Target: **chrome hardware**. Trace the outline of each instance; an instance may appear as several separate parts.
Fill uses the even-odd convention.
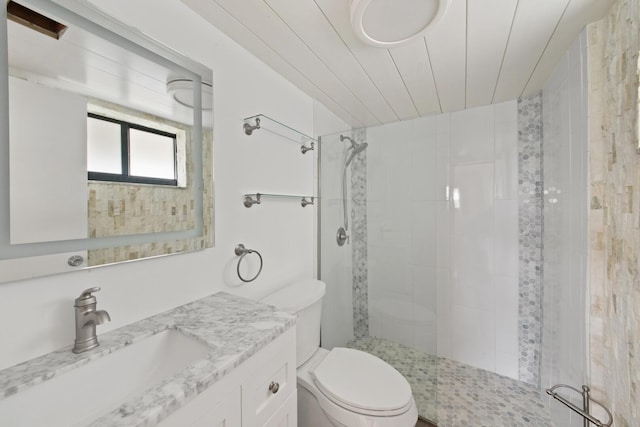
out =
[[[344,227],[340,227],[337,232],[336,237],[336,239],[338,246],[343,246],[348,240],[348,236],[346,231]]]
[[[258,115],[247,117],[243,119],[243,129],[246,135],[252,135],[256,129],[260,129],[266,132],[303,146],[299,148],[303,154],[310,150],[314,150],[314,145],[318,140],[290,126],[263,114],[258,114]],[[306,143],[310,143],[310,147],[304,147]],[[255,120],[255,126],[253,124]]]
[[[74,255],[70,257],[69,257],[67,262],[69,266],[76,267],[82,265],[84,261],[84,259],[82,256],[78,255]]]
[[[568,385],[562,384],[558,384],[546,390],[546,393],[554,398],[582,417],[584,418],[584,427],[589,427],[590,422],[599,427],[610,427],[613,423],[613,417],[610,411],[600,402],[590,397],[590,388],[586,385],[582,385],[582,391]],[[583,399],[583,407],[582,409],[572,403],[567,399],[554,391],[559,388],[566,388],[581,394]],[[607,413],[609,420],[605,423],[590,415],[590,404],[592,401],[603,409]]]
[[[344,150],[345,159],[342,171],[342,200],[343,226],[338,231],[336,239],[339,246],[341,246],[348,241],[348,235],[346,234],[349,226],[347,210],[347,185],[346,180],[347,170],[349,166],[354,159],[356,155],[364,151],[368,147],[368,143],[366,142],[357,143],[354,139],[344,135],[340,135],[340,141],[342,142],[346,140],[350,142],[350,145]]]
[[[279,383],[275,382],[271,382],[269,386],[269,390],[270,392],[271,390],[272,394],[276,394],[278,392],[279,388]]]
[[[255,196],[255,200],[251,195],[245,195],[244,200],[244,206],[248,208],[252,207],[255,204],[260,204],[261,202],[261,194],[256,192]]]
[[[263,259],[261,255],[258,251],[246,248],[243,244],[238,244],[235,248],[234,253],[239,257],[236,270],[237,274],[241,281],[246,283],[254,281],[260,274],[262,270],[263,266]],[[241,262],[245,256],[254,252],[259,258],[260,262],[260,266],[258,271],[255,276],[249,279],[245,279],[240,272],[240,266]]]
[[[96,334],[96,326],[107,322],[111,320],[108,312],[101,310],[96,310],[97,302],[96,297],[91,294],[100,291],[101,287],[93,287],[83,291],[79,297],[75,299],[74,308],[75,306],[75,328],[76,336],[72,353],[81,353],[97,347],[99,345]]]
[[[315,145],[314,142],[311,142],[310,145],[310,147],[307,147],[304,145],[301,146],[300,149],[302,153],[302,154],[306,154],[309,151],[311,151],[315,149]]]
[[[259,129],[260,129],[260,118],[255,118],[256,125],[251,125],[248,123],[244,123],[243,128],[244,131],[246,135],[252,135],[253,131]]]
[[[314,196],[295,195],[281,194],[251,193],[253,194],[243,194],[243,205],[248,208],[252,207],[254,205],[262,203],[263,199],[267,198],[283,200],[291,199],[295,199],[299,200],[302,207],[306,207],[308,205],[313,205],[315,200]]]

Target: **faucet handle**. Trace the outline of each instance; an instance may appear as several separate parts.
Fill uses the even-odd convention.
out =
[[[93,287],[84,290],[79,297],[75,299],[75,306],[83,306],[96,303],[96,298],[91,294],[101,290],[101,287]]]

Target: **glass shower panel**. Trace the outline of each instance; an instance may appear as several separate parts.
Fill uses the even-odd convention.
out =
[[[340,134],[333,134],[319,138],[319,178],[319,265],[319,278],[325,282],[327,291],[324,299],[321,330],[321,346],[330,349],[337,346],[345,346],[353,339],[352,268],[352,256],[350,244],[339,247],[336,242],[336,234],[339,227],[343,225],[342,188],[342,179],[346,146],[339,138]],[[350,185],[347,185],[347,200],[351,194]],[[351,179],[347,170],[347,179]]]
[[[434,190],[435,184],[435,140],[427,138],[429,128],[435,128],[435,118],[428,118],[390,124],[367,129],[367,138],[370,144],[367,156],[367,226],[369,273],[369,310],[371,335],[431,353],[436,355],[436,327],[435,210]]]

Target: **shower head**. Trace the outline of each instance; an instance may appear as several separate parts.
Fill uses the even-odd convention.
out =
[[[353,153],[354,156],[359,153],[363,151],[368,147],[368,143],[364,142],[364,143],[357,144],[354,146],[352,146],[353,150],[354,150]]]
[[[358,144],[351,138],[347,136],[340,135],[340,141],[348,140],[351,144],[346,151],[353,150],[346,159],[344,168],[346,169],[357,154],[363,151],[367,148],[368,144],[366,142]]]
[[[368,144],[369,143],[359,143],[361,144],[357,144],[353,145],[346,150],[352,149],[351,154],[350,152],[345,162],[345,170],[350,164],[356,155],[363,151],[367,148]]]

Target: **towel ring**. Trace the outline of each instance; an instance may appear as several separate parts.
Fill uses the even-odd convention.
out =
[[[235,255],[240,256],[238,260],[236,271],[238,276],[242,281],[247,283],[255,280],[260,274],[262,270],[263,266],[263,259],[261,255],[258,251],[246,248],[243,244],[238,244],[234,251]],[[245,256],[252,253],[257,254],[260,260],[260,266],[258,271],[255,276],[249,279],[243,278],[240,272],[240,266],[241,262]]]

